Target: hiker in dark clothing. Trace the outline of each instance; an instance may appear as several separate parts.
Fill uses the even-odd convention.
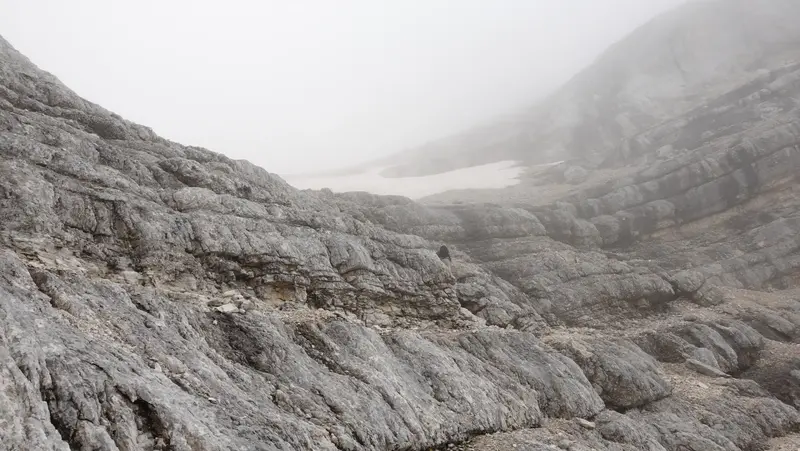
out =
[[[447,259],[452,264],[452,260],[450,256],[449,249],[444,245],[442,245],[437,253],[438,256],[443,260]]]

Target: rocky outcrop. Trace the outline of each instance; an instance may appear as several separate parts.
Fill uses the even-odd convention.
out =
[[[705,365],[720,374],[731,373],[738,373],[751,367],[758,358],[764,346],[764,339],[758,332],[743,323],[721,317],[707,319],[677,322],[668,326],[641,334],[635,341],[650,354],[665,362],[686,362],[695,369]]]
[[[620,280],[615,287],[593,287],[584,296],[593,298],[668,300],[672,296],[685,296],[704,306],[724,302],[715,286],[759,289],[792,287],[798,267],[797,218],[800,208],[794,194],[798,168],[797,146],[800,141],[800,110],[795,99],[800,92],[800,66],[790,66],[764,74],[759,80],[716,97],[708,108],[699,108],[633,138],[640,144],[636,153],[623,154],[626,159],[639,158],[639,169],[603,184],[589,184],[577,193],[547,205],[502,205],[505,191],[494,193],[498,204],[441,206],[422,206],[406,200],[395,199],[357,204],[345,195],[339,195],[339,206],[350,213],[362,215],[395,231],[407,230],[430,239],[450,242],[533,297],[575,297],[573,293],[544,296],[531,275],[541,277],[553,268],[572,285],[575,278],[562,276],[569,270],[588,271],[587,282],[594,275]],[[677,139],[687,148],[664,153],[663,146]],[[712,132],[704,138],[691,135],[691,129]],[[533,199],[538,188],[532,185],[528,188]]]
[[[93,281],[67,271],[51,278],[71,311],[55,308],[49,295],[38,290],[24,263],[7,250],[2,255],[6,281],[0,301],[3,316],[4,342],[12,392],[20,394],[9,403],[31,419],[27,426],[6,430],[3,443],[21,446],[39,438],[42,449],[276,449],[383,449],[399,446],[418,448],[464,438],[479,431],[535,426],[545,417],[591,416],[602,409],[602,403],[575,364],[565,357],[548,351],[531,334],[498,330],[429,333],[398,330],[382,333],[334,316],[309,311],[296,315],[259,311],[230,315],[204,310],[194,297],[101,280]]]
[[[642,406],[671,395],[672,388],[666,377],[653,358],[630,341],[601,336],[575,337],[574,333],[568,334],[554,334],[545,339],[548,344],[571,358],[579,365],[609,408],[626,409]]]
[[[768,358],[763,362],[755,365],[747,370],[742,376],[756,382],[783,402],[796,408],[800,408],[800,358],[798,344],[770,343],[765,352]]]
[[[159,279],[159,283],[177,283],[208,291],[231,285],[257,293],[263,302],[309,302],[351,311],[368,300],[380,322],[396,316],[440,319],[459,311],[449,272],[424,240],[410,235],[392,234],[342,215],[319,199],[295,191],[278,178],[245,162],[236,162],[205,150],[178,146],[161,139],[109,139],[39,112],[12,107],[5,116],[8,123],[0,140],[3,158],[2,213],[5,237],[21,234],[47,237],[50,246],[65,246],[105,263],[114,271],[133,271]],[[49,99],[24,90],[16,98],[31,97],[30,102],[46,103]],[[2,79],[8,90],[23,89],[9,77]],[[114,123],[116,128],[124,129],[125,122]]]
[[[0,139],[1,282],[0,287],[0,331],[4,378],[2,443],[10,448],[65,449],[420,449],[466,439],[481,432],[537,426],[546,418],[590,417],[603,409],[603,403],[575,362],[545,345],[531,333],[486,326],[459,302],[480,312],[483,295],[515,306],[525,296],[476,264],[455,273],[435,255],[435,245],[417,236],[394,232],[349,215],[316,194],[300,193],[261,169],[205,150],[170,143],[81,100],[1,41],[4,90]],[[509,322],[488,313],[489,322]]]
[[[752,429],[746,418],[748,409],[771,409],[778,418],[786,405],[796,407],[797,305],[796,295],[743,290],[783,290],[797,287],[798,249],[797,157],[800,117],[797,103],[799,66],[791,65],[762,73],[757,79],[708,100],[705,105],[632,137],[606,164],[632,163],[640,167],[604,184],[588,182],[576,193],[548,205],[535,202],[536,186],[513,188],[515,195],[528,188],[532,202],[511,204],[503,199],[510,189],[494,192],[495,204],[421,205],[402,199],[347,195],[335,195],[340,208],[396,231],[409,230],[433,240],[447,242],[458,256],[511,283],[529,301],[514,305],[487,299],[480,302],[505,312],[512,326],[526,330],[528,313],[516,307],[529,305],[535,312],[532,329],[547,335],[546,342],[576,361],[607,405],[625,412],[623,420],[629,423],[639,409],[655,414],[641,422],[662,425],[644,434],[639,427],[622,427],[620,443],[645,449],[755,449],[767,442],[774,424]],[[618,449],[576,424],[573,431],[543,429],[482,438],[475,441],[476,449],[500,449],[513,443],[519,446]],[[696,398],[676,403],[681,395],[674,385],[707,388],[708,378],[732,388],[727,396],[763,399],[771,408],[748,403],[729,407],[741,417],[732,421],[714,416],[720,406],[698,407]],[[669,369],[667,378],[652,370],[628,367],[642,351],[661,362],[646,364]],[[578,327],[591,327],[599,337],[584,340]],[[689,409],[699,409],[697,420],[686,420]],[[622,384],[612,382],[639,372],[639,376]],[[605,342],[621,356],[600,351]],[[708,423],[724,434],[706,431]],[[568,325],[566,339],[558,329]],[[794,429],[784,425],[781,435]],[[541,317],[550,327],[540,328]]]

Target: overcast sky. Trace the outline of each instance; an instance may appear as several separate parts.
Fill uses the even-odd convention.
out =
[[[559,85],[632,29],[683,0],[222,0],[0,0],[0,33],[40,67],[54,74],[79,94],[131,120],[147,125],[163,136],[187,144],[203,146],[235,158],[245,158],[281,175],[338,169],[418,145],[526,105]]]

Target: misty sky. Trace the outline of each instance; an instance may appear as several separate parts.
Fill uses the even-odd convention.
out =
[[[266,1],[244,0],[0,0],[0,33],[40,67],[54,74],[79,94],[131,120],[147,125],[163,136],[187,144],[203,146],[235,158],[247,158],[270,171],[285,174],[333,170],[383,156],[449,134],[530,103],[562,83],[632,29],[683,0],[344,0]]]

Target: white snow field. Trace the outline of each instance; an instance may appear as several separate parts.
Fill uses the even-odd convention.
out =
[[[374,194],[385,195],[400,195],[415,199],[452,190],[467,189],[484,189],[503,188],[519,184],[518,178],[525,169],[515,161],[502,161],[500,162],[460,169],[438,174],[427,176],[396,178],[387,178],[379,175],[384,167],[374,168],[361,173],[342,176],[322,176],[308,175],[282,176],[289,184],[299,189],[320,189],[327,188],[335,192],[364,191]]]

